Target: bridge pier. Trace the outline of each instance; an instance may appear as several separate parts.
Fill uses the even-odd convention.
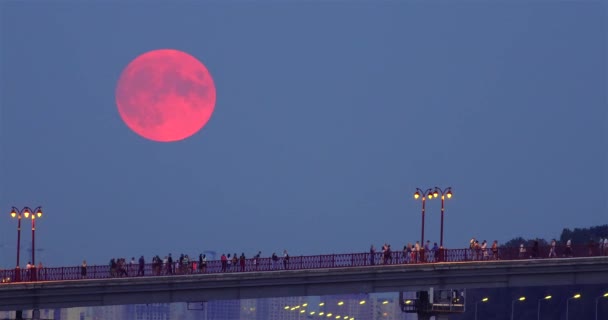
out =
[[[16,313],[16,320],[23,320],[23,311],[21,310],[17,310]]]
[[[33,309],[32,312],[32,320],[39,320],[40,318],[40,310],[38,309]]]

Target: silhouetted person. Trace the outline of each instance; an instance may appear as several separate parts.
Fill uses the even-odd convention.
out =
[[[169,254],[167,261],[167,273],[169,274],[173,274],[173,260],[171,254]]]
[[[369,255],[370,253],[369,261],[370,259],[370,265],[375,265],[375,257],[376,251],[374,245],[372,244],[370,248]]]
[[[532,258],[536,258],[535,259],[539,257],[539,244],[538,240],[535,240],[533,245],[532,252]]]
[[[245,271],[246,259],[244,253],[242,253],[239,259],[240,267],[240,271],[243,272]]]
[[[284,250],[284,255],[283,259],[284,269],[288,269],[289,263],[289,258],[290,258],[288,253],[287,250]]]
[[[138,263],[138,271],[137,276],[144,276],[145,260],[143,255],[141,256],[140,257]]]
[[[87,265],[86,260],[83,260],[81,267],[81,277],[84,278],[87,276]]]

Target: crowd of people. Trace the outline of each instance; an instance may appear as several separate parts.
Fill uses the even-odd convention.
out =
[[[162,259],[158,254],[152,258],[151,264],[152,274],[157,276],[166,275],[200,273],[207,273],[208,260],[206,254],[199,254],[198,259],[194,258],[190,258],[188,254],[181,254],[178,259],[173,259],[172,253],[170,253]],[[114,277],[137,276],[145,276],[146,262],[144,256],[140,256],[137,262],[134,256],[128,263],[125,258],[112,258],[109,264],[110,276]],[[239,257],[236,253],[232,254],[222,254],[220,258],[221,268],[221,272],[225,272],[246,271],[246,265],[252,265],[254,270],[257,270],[261,257],[261,250],[251,258],[247,258],[243,252]],[[288,269],[290,256],[285,249],[281,258],[274,252],[270,258],[272,262],[271,266],[272,270],[278,270],[282,264],[282,269]],[[87,278],[87,264],[85,259],[81,266],[81,277]]]
[[[518,248],[499,246],[498,241],[494,240],[491,245],[486,240],[480,241],[472,236],[466,249],[448,250],[428,240],[422,245],[420,241],[406,244],[402,250],[393,251],[389,243],[382,244],[381,251],[377,252],[375,246],[371,245],[368,253],[356,254],[360,262],[356,262],[355,266],[444,262],[448,261],[476,261],[510,259],[527,259],[608,255],[608,237],[603,237],[598,241],[591,240],[587,243],[577,245],[575,251],[571,238],[560,244],[556,239],[552,239],[549,244],[541,245],[540,241],[534,240],[530,246],[522,242]],[[129,262],[124,258],[112,258],[109,263],[109,273],[111,277],[126,277],[150,275],[167,275],[201,273],[207,273],[209,264],[212,263],[213,269],[209,272],[218,273],[233,272],[283,270],[290,269],[290,256],[285,249],[281,257],[275,253],[264,259],[260,251],[248,258],[243,251],[240,255],[223,253],[217,261],[208,261],[206,254],[200,254],[196,257],[191,257],[187,254],[182,254],[175,260],[171,253],[162,258],[158,255],[153,256],[149,265],[143,255],[138,258],[132,257]],[[27,279],[46,278],[41,261],[37,266],[28,261],[24,275]],[[80,266],[80,278],[87,278],[89,274],[89,268],[85,259]],[[307,268],[301,262],[308,257],[297,257],[298,268]],[[309,259],[311,268],[320,264]],[[2,282],[10,282],[3,276]]]
[[[419,240],[414,243],[407,243],[396,256],[389,243],[385,243],[381,248],[381,252],[377,252],[375,246],[371,245],[369,251],[369,265],[404,263],[428,263],[446,261],[446,251],[435,242],[431,246],[431,241],[427,240],[422,246]],[[173,255],[169,254],[163,258],[157,255],[152,258],[151,265],[153,275],[164,275],[202,273],[207,273],[208,260],[206,254],[199,254],[198,258],[192,258],[185,254],[181,254],[178,259],[173,259]],[[549,247],[542,250],[538,240],[534,241],[530,248],[521,242],[518,252],[518,259],[537,258],[543,258],[542,251],[546,254],[546,258],[565,257],[573,257],[572,240],[568,240],[561,247],[554,238],[550,243]],[[490,244],[486,240],[480,241],[472,236],[467,249],[461,251],[462,260],[469,261],[500,260],[501,252],[505,248],[500,248],[497,239]],[[259,251],[248,259],[244,253],[224,254],[220,256],[220,272],[241,272],[258,270],[262,253]],[[128,264],[124,258],[113,258],[110,262],[110,273],[112,277],[135,276],[144,276],[146,263],[145,258],[141,255],[137,262],[133,256]],[[274,252],[270,257],[270,263],[269,270],[289,269],[290,256],[285,249],[281,258]],[[608,238],[603,238],[597,243],[591,240],[587,246],[589,250],[588,256],[598,255],[592,250],[598,250],[599,255],[608,255]],[[86,261],[83,261],[81,276],[86,277]],[[562,248],[562,252],[558,256],[558,247]]]

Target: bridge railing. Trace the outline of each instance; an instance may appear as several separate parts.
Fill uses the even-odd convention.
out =
[[[523,252],[520,247],[499,247],[495,253],[491,248],[483,249],[450,249],[421,251],[417,252],[393,251],[389,256],[379,252],[374,254],[366,253],[333,254],[309,256],[291,256],[288,260],[281,258],[275,260],[271,258],[247,259],[223,266],[220,260],[208,261],[204,269],[199,268],[197,261],[181,266],[174,266],[170,268],[164,264],[144,264],[143,276],[168,276],[188,274],[208,273],[263,272],[282,270],[320,269],[370,266],[375,267],[386,265],[428,264],[444,262],[465,262],[499,260],[550,259],[551,246],[542,246],[536,250],[531,247],[525,247]],[[135,264],[125,264],[123,269],[113,269],[108,265],[101,265],[87,266],[85,271],[79,266],[34,268],[30,269],[0,269],[0,278],[3,283],[13,282],[56,281],[129,277],[139,276],[139,266]],[[608,248],[603,249],[599,246],[578,245],[568,248],[564,246],[555,246],[555,257],[583,257],[603,255],[608,255]]]

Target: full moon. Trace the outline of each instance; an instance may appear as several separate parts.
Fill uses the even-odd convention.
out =
[[[170,49],[163,49],[150,51],[140,55],[128,64],[120,76],[116,89],[116,103],[120,116],[127,126],[136,133],[147,139],[160,142],[172,142],[185,139],[196,133],[204,127],[214,111],[216,99],[216,89],[212,78],[208,70],[201,62],[191,55],[181,51]]]

